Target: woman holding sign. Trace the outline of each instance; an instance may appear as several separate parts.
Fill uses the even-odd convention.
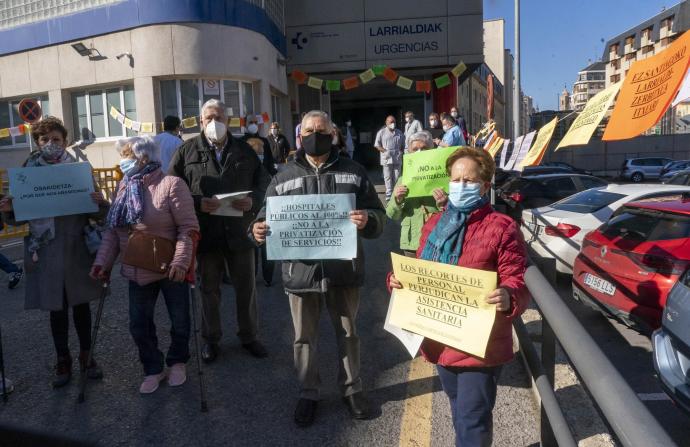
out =
[[[446,165],[450,178],[448,204],[444,211],[433,216],[423,227],[417,258],[442,263],[497,272],[499,287],[486,296],[486,303],[495,304],[497,313],[484,358],[479,358],[426,338],[421,349],[425,358],[436,365],[443,388],[449,398],[458,446],[489,446],[492,438],[492,413],[495,402],[498,378],[502,365],[513,360],[512,341],[512,320],[519,317],[528,304],[529,297],[524,281],[526,262],[525,245],[516,223],[508,217],[493,210],[486,197],[495,169],[494,159],[483,149],[464,147],[454,152],[448,159]],[[391,274],[388,285],[393,288],[402,288],[401,283]]]
[[[102,288],[100,282],[89,278],[88,273],[93,257],[87,246],[83,232],[90,219],[102,220],[110,207],[99,191],[91,193],[91,198],[98,206],[98,212],[91,214],[79,214],[29,220],[29,234],[24,239],[24,254],[26,278],[25,308],[50,311],[50,326],[57,355],[56,374],[51,385],[56,388],[64,386],[71,380],[72,360],[68,343],[70,306],[80,346],[79,362],[81,371],[94,380],[102,378],[102,371],[95,361],[86,365],[91,345],[91,311],[88,302],[99,298]],[[68,132],[59,119],[52,117],[47,117],[32,127],[31,136],[39,149],[30,154],[23,166],[41,168],[78,161],[66,149]],[[0,202],[0,209],[3,213],[3,219],[13,225],[21,225],[28,222],[16,221],[11,198],[3,198]]]
[[[186,380],[186,363],[189,358],[190,317],[189,308],[189,285],[183,280],[193,258],[192,233],[200,231],[191,194],[185,182],[177,177],[165,175],[161,169],[160,147],[150,138],[135,137],[125,140],[120,146],[120,167],[125,176],[119,185],[117,194],[107,220],[109,226],[90,272],[92,278],[107,279],[118,256],[122,252],[122,275],[129,280],[129,298],[130,332],[138,348],[145,375],[139,393],[150,394],[157,390],[161,381],[167,378],[169,386],[181,386]],[[171,322],[171,343],[165,361],[170,370],[164,372],[164,355],[159,349],[154,320],[154,312],[158,295],[162,292]]]

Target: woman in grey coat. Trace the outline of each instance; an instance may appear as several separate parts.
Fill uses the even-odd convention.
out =
[[[69,325],[68,312],[70,306],[81,350],[79,356],[80,370],[90,378],[102,379],[102,372],[96,363],[86,364],[91,342],[91,313],[89,302],[99,297],[102,289],[101,283],[89,277],[89,270],[94,258],[88,250],[83,232],[90,219],[104,219],[110,207],[100,192],[95,192],[90,197],[99,207],[98,213],[73,215],[31,220],[29,224],[29,235],[24,238],[24,257],[26,281],[25,308],[50,311],[50,325],[57,355],[56,372],[52,385],[56,388],[66,385],[71,380],[72,362],[68,342]],[[32,127],[31,136],[38,147],[24,163],[24,167],[38,167],[77,161],[66,150],[67,132],[59,118],[47,117]],[[28,222],[17,221],[14,215],[11,198],[5,197],[0,202],[0,210],[5,221],[13,225],[21,225]]]

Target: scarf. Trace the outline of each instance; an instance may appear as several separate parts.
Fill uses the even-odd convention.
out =
[[[123,190],[117,196],[113,202],[106,219],[108,226],[112,228],[123,227],[140,223],[143,218],[144,211],[143,202],[143,192],[144,188],[143,184],[144,176],[160,168],[161,164],[158,162],[151,162],[131,177],[125,176],[122,181],[125,185]]]
[[[459,259],[462,253],[467,220],[471,212],[484,206],[489,202],[484,196],[482,200],[473,206],[465,208],[459,208],[454,206],[449,202],[446,209],[432,231],[429,235],[420,257],[421,259],[453,265],[457,265]]]
[[[48,218],[34,219],[29,221],[29,231],[27,248],[31,256],[32,262],[38,262],[38,251],[43,247],[48,245],[55,238],[55,229],[54,218]],[[39,149],[31,154],[24,165],[26,167],[41,167],[64,163],[72,163],[77,161],[65,150],[57,157],[47,157]]]

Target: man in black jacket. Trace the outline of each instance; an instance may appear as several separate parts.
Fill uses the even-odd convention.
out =
[[[247,236],[246,229],[255,217],[263,201],[266,187],[270,180],[258,157],[249,145],[232,137],[227,131],[224,103],[212,98],[203,105],[201,115],[202,132],[195,138],[188,140],[178,149],[170,163],[169,173],[185,180],[192,193],[201,231],[201,238],[198,249],[199,273],[201,277],[202,311],[202,334],[206,342],[202,351],[202,357],[206,363],[214,361],[219,353],[219,342],[222,335],[220,319],[221,279],[227,266],[236,294],[238,334],[242,344],[254,357],[267,357],[267,351],[257,339],[257,314],[254,260],[254,245]],[[243,212],[242,217],[228,217],[210,214],[218,209],[221,203],[214,195],[241,191],[252,191],[248,197],[233,202],[232,207]]]
[[[294,359],[302,389],[295,413],[295,423],[300,426],[312,425],[315,416],[320,382],[316,357],[319,319],[323,299],[335,327],[339,352],[339,381],[345,402],[353,418],[366,419],[369,415],[368,406],[362,392],[362,382],[359,374],[360,364],[359,342],[355,322],[359,299],[359,289],[364,283],[364,270],[363,248],[358,237],[358,256],[353,260],[291,261],[282,263],[283,283],[288,294],[295,332]],[[295,161],[289,162],[284,170],[274,177],[267,191],[266,197],[313,194],[355,194],[357,209],[350,212],[350,220],[357,226],[359,237],[376,238],[382,233],[385,219],[384,209],[364,168],[356,162],[338,155],[338,149],[332,145],[332,123],[322,111],[312,111],[304,116],[301,127],[303,150],[297,153]],[[265,221],[265,207],[250,229],[255,242],[263,244],[269,229]]]
[[[270,129],[270,134],[268,138],[270,145],[274,161],[279,166],[285,163],[290,151],[290,145],[286,137],[281,132],[280,126],[278,122],[272,122]]]

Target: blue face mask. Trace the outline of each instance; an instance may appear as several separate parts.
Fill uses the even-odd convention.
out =
[[[140,169],[137,163],[137,159],[122,159],[119,164],[120,169],[126,177],[130,177],[136,174]]]
[[[481,200],[481,185],[478,183],[456,182],[449,182],[449,200],[455,208],[466,209],[476,206]]]

